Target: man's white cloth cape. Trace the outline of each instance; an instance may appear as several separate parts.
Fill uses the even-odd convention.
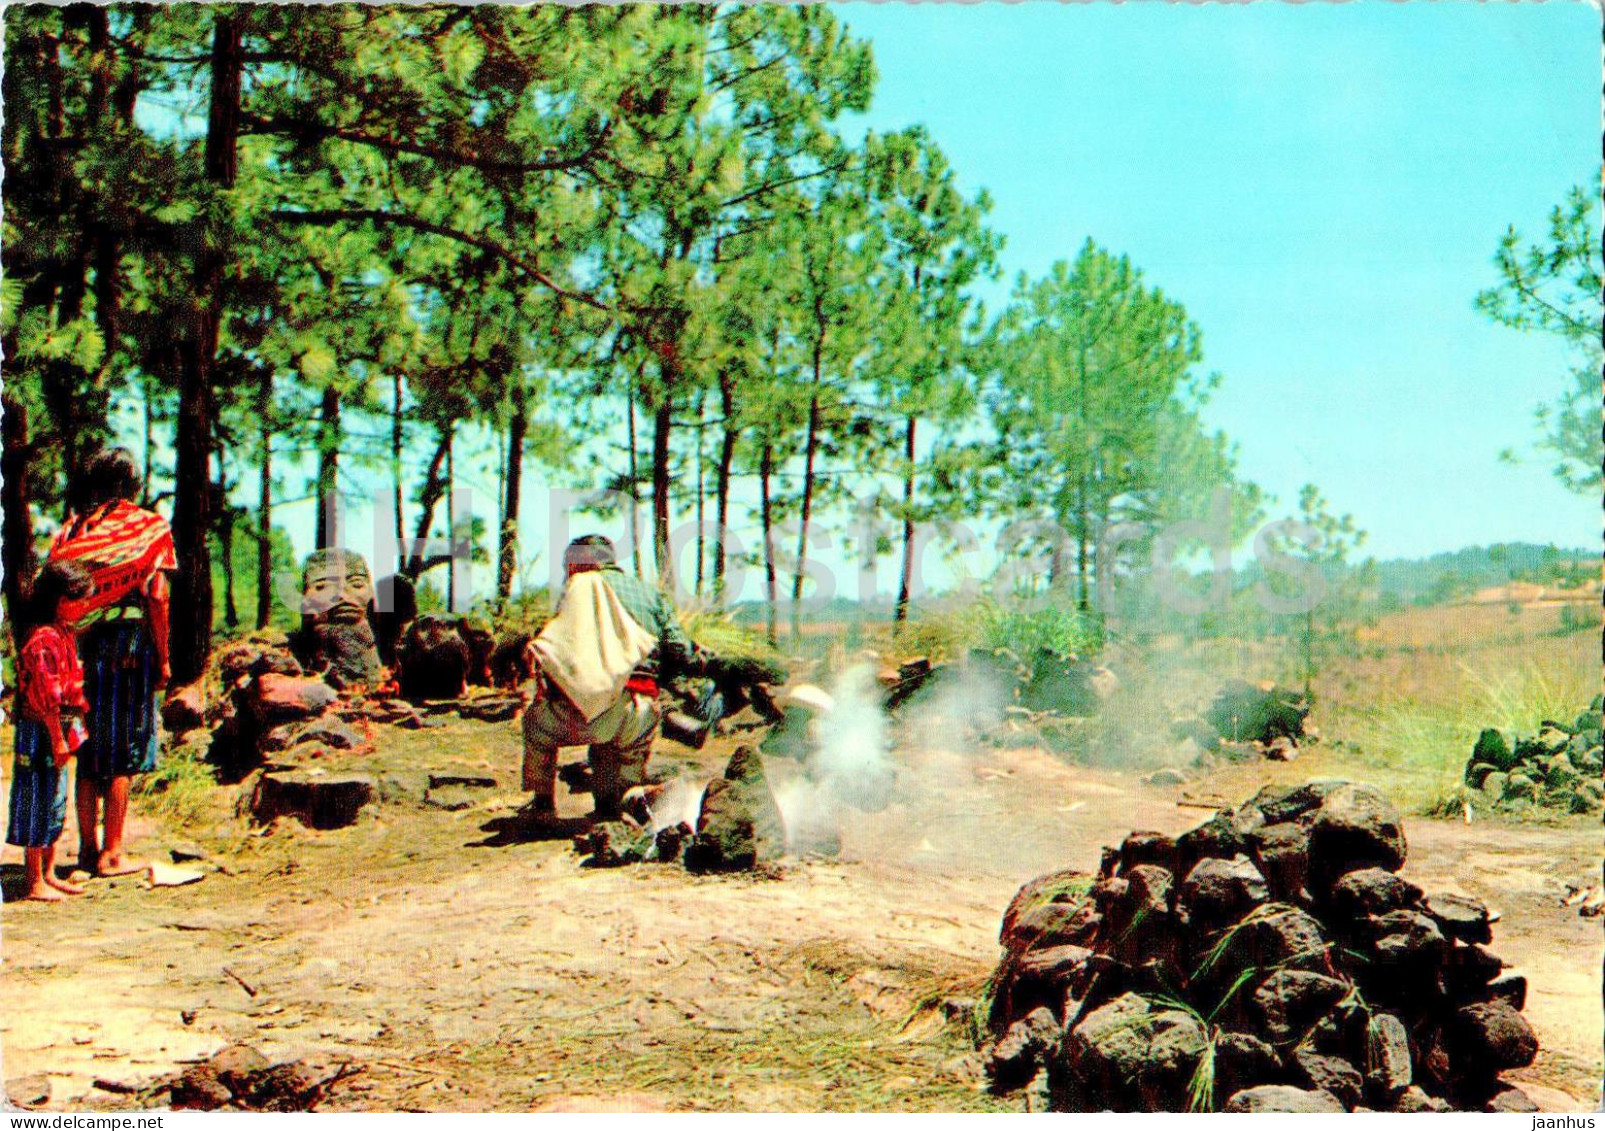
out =
[[[599,572],[589,571],[571,576],[555,613],[532,643],[543,671],[565,693],[589,723],[619,700],[630,675],[652,652],[658,642],[637,623]]]

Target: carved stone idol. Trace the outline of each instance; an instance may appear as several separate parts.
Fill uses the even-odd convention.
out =
[[[376,684],[382,669],[370,616],[375,593],[369,567],[361,555],[341,548],[315,550],[304,564],[301,605],[302,627],[291,642],[298,658],[309,671],[324,671],[329,682],[340,688],[365,688]]]

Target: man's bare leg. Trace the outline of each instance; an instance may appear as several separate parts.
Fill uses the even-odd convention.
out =
[[[132,777],[125,775],[111,778],[105,794],[105,833],[104,844],[98,859],[97,874],[104,876],[124,875],[140,871],[147,867],[146,863],[132,859],[124,854],[123,845]]]
[[[75,797],[79,838],[78,869],[88,874],[94,875],[99,868],[100,849],[99,830],[100,790],[93,781],[84,777],[81,772],[76,776]]]
[[[53,844],[41,850],[41,872],[44,883],[58,892],[74,896],[84,894],[86,889],[82,886],[57,877],[55,870],[57,847]]]
[[[45,881],[45,859],[46,849],[38,848],[26,848],[25,853],[25,868],[27,883],[26,899],[47,902],[63,901],[67,897]]]

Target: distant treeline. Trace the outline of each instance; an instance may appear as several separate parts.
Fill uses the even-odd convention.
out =
[[[1516,582],[1528,582],[1546,585],[1574,586],[1600,577],[1600,552],[1528,543],[1499,543],[1437,554],[1424,559],[1392,559],[1375,563],[1375,579],[1379,597],[1405,604],[1440,604],[1468,596],[1479,590]]]

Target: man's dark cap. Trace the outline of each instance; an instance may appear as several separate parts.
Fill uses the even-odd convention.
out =
[[[616,553],[613,543],[605,536],[592,534],[575,538],[567,547],[564,554],[564,568],[570,571],[586,567],[595,568],[616,564]]]

